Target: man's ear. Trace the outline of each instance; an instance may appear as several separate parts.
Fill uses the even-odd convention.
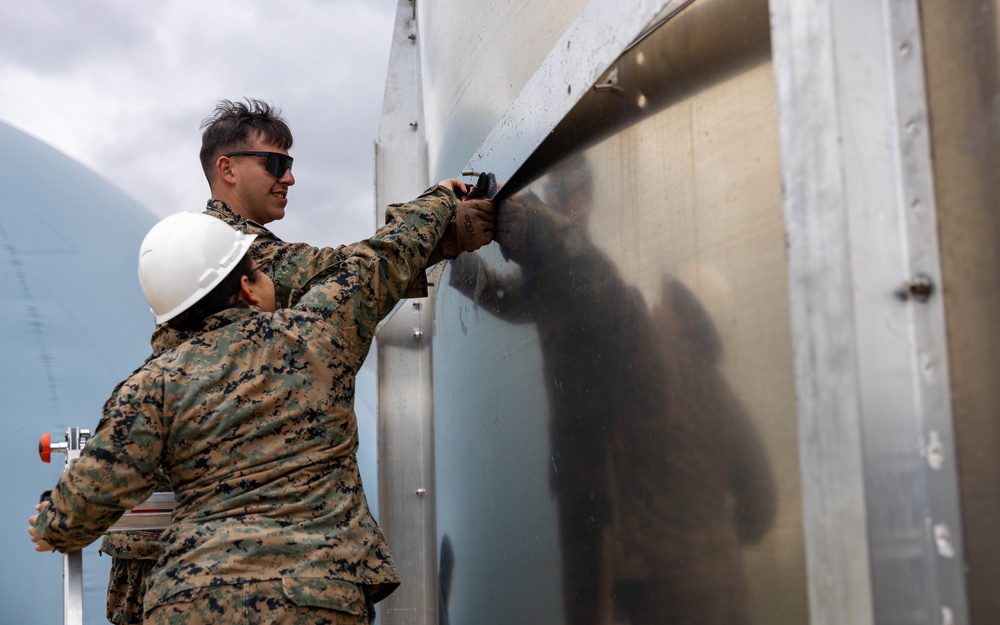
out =
[[[233,162],[228,156],[219,156],[216,162],[216,171],[217,179],[221,182],[227,182],[231,184],[235,181],[235,173],[233,169]]]
[[[253,285],[250,281],[248,275],[243,275],[240,280],[240,287],[239,300],[251,306],[258,306],[260,302],[260,298],[255,294]]]

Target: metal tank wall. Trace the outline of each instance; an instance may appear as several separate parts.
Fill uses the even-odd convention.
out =
[[[506,253],[496,246],[448,263],[436,305],[434,362],[436,521],[446,586],[444,607],[451,622],[615,622],[804,623],[808,618],[776,119],[766,3],[695,2],[622,56],[601,80],[610,87],[588,93],[517,173],[518,189],[504,202],[498,227],[511,232]]]
[[[510,106],[561,35],[586,4],[585,0],[568,0],[557,2],[542,0],[517,0],[501,3],[488,0],[444,0],[439,2],[415,2],[419,31],[416,40],[420,52],[421,90],[424,119],[423,134],[426,140],[431,178],[456,176]]]
[[[383,175],[410,167],[409,187],[455,175],[461,169],[495,171],[502,184],[497,243],[433,270],[431,297],[405,303],[380,333],[380,432],[420,423],[380,448],[387,537],[409,567],[411,542],[420,542],[420,569],[383,608],[384,623],[588,623],[988,623],[996,620],[996,446],[993,362],[997,337],[995,180],[998,58],[996,2],[955,4],[930,0],[712,0],[621,3],[595,0],[570,7],[541,1],[497,8],[400,0],[411,12],[406,103],[412,135],[380,137],[376,167],[381,204],[411,196]],[[403,127],[397,110],[383,118],[383,130]]]

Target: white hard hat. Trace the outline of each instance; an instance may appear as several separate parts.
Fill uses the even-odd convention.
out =
[[[257,235],[248,235],[234,229],[219,219],[200,213],[181,212],[163,219],[150,230],[140,246],[138,274],[142,290],[158,324],[166,322],[185,311],[206,295],[228,275],[247,252]]]

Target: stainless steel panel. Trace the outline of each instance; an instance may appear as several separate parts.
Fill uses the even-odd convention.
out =
[[[586,0],[518,0],[503,2],[488,0],[442,0],[433,2],[415,2],[420,28],[417,36],[422,70],[422,98],[431,172],[445,172],[442,176],[453,176],[462,169],[550,51],[557,40],[586,4]]]
[[[501,209],[499,244],[449,263],[438,296],[434,326],[435,472],[443,614],[453,623],[806,623],[808,616],[791,343],[773,76],[768,58],[767,4],[699,0],[618,60],[616,89],[591,91],[578,105],[599,113],[580,126],[562,124],[539,150],[548,160],[526,160]],[[677,54],[736,45],[732,38],[754,43],[691,80]],[[593,98],[620,98],[624,106],[598,107]]]
[[[1000,593],[996,592],[1000,571],[1000,488],[1000,385],[995,383],[1000,365],[1000,218],[996,205],[1000,192],[1000,136],[1000,4],[995,0],[978,1],[924,0],[919,4],[922,15],[932,142],[934,149],[934,174],[944,287],[943,291],[947,313],[953,413],[955,421],[970,617],[971,623],[1000,623]]]
[[[676,0],[633,0],[625,12],[617,0],[591,0],[562,36],[487,137],[483,145],[469,162],[469,168],[476,170],[489,165],[489,169],[505,181],[521,167],[524,158],[532,153],[594,85],[596,80],[625,49],[651,28],[657,18],[665,19],[689,3]]]

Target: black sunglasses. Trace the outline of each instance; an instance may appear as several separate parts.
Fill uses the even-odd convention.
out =
[[[280,153],[263,151],[238,151],[226,154],[227,157],[240,156],[246,156],[265,157],[267,160],[265,164],[265,169],[276,178],[281,178],[287,170],[292,167],[293,158],[289,155]]]

